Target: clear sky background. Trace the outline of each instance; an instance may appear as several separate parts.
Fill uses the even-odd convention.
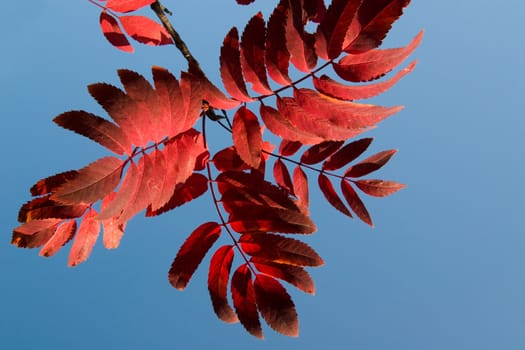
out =
[[[98,243],[89,261],[74,269],[66,267],[68,248],[49,260],[39,257],[37,250],[18,249],[9,244],[19,206],[30,198],[28,188],[38,179],[65,170],[79,168],[108,153],[100,146],[54,125],[50,119],[66,110],[79,109],[104,114],[86,92],[87,84],[104,81],[118,85],[116,68],[130,68],[150,77],[150,66],[159,64],[177,73],[186,66],[175,48],[153,48],[137,45],[134,56],[114,50],[103,38],[98,26],[99,9],[83,1],[5,1],[1,11],[2,54],[0,58],[0,102],[2,113],[2,135],[0,139],[2,196],[0,254],[0,349],[259,349],[462,350],[525,349],[525,164],[525,126],[523,109],[525,72],[525,2],[521,0],[493,1],[414,1],[392,31],[384,47],[404,46],[422,27],[427,30],[422,44],[412,57],[420,61],[415,71],[374,102],[386,105],[404,104],[407,108],[368,134],[376,138],[370,152],[397,147],[399,154],[376,176],[409,184],[406,189],[386,199],[365,199],[376,225],[374,229],[336,213],[315,190],[311,209],[320,231],[306,240],[325,258],[326,266],[311,270],[318,290],[314,298],[289,288],[299,310],[301,333],[298,339],[281,336],[266,328],[264,342],[249,336],[240,325],[226,325],[215,318],[206,287],[207,267],[203,264],[184,293],[171,288],[165,275],[182,241],[201,222],[216,219],[209,196],[156,219],[133,218],[119,250],[107,251]],[[242,27],[260,7],[267,15],[272,1],[259,0],[249,7],[237,7],[234,0],[164,1],[174,13],[173,22],[213,80],[218,84],[218,51],[224,35],[233,24]]]

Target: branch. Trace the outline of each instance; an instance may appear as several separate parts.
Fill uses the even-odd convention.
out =
[[[166,8],[165,6],[160,3],[160,1],[156,1],[150,5],[151,8],[155,13],[165,28],[171,36],[176,46],[188,62],[189,66],[196,69],[204,75],[199,63],[196,59],[191,53],[189,49],[169,20],[166,15],[166,13],[172,14]]]

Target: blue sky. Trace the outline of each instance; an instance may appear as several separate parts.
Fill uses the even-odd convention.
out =
[[[2,12],[3,53],[0,57],[0,89],[3,114],[2,159],[3,207],[0,218],[3,236],[0,242],[0,349],[95,349],[249,348],[254,349],[431,349],[525,349],[525,225],[522,219],[525,208],[524,164],[525,124],[523,117],[525,34],[522,18],[525,8],[523,0],[491,1],[414,1],[392,31],[384,47],[404,45],[423,27],[426,31],[424,41],[413,57],[420,61],[415,71],[374,102],[386,105],[404,104],[407,108],[368,134],[376,138],[370,152],[396,148],[400,151],[377,176],[406,183],[408,187],[390,198],[365,200],[377,226],[373,229],[336,213],[314,190],[312,212],[320,231],[307,240],[323,257],[327,265],[311,271],[318,290],[314,297],[290,289],[300,314],[301,334],[298,339],[283,337],[265,328],[266,340],[260,341],[246,334],[240,325],[226,325],[215,318],[207,294],[205,265],[199,269],[184,293],[176,291],[167,282],[166,273],[182,241],[200,222],[216,219],[209,197],[155,219],[133,218],[119,250],[107,251],[98,243],[89,261],[74,269],[66,267],[68,249],[49,259],[38,257],[38,251],[18,249],[9,244],[19,206],[29,199],[28,189],[36,180],[57,172],[80,167],[106,154],[101,147],[54,125],[50,119],[66,110],[79,109],[103,113],[86,92],[86,84],[102,81],[117,84],[116,68],[131,68],[149,77],[151,65],[161,65],[176,73],[186,66],[176,49],[137,46],[135,55],[120,53],[107,44],[98,29],[98,9],[82,0],[64,2],[39,0],[28,2],[5,2]],[[208,74],[218,84],[218,51],[223,37],[232,25],[242,26],[266,1],[258,0],[250,7],[238,8],[233,0],[201,0],[196,14],[195,1],[165,1],[174,14],[174,23]]]

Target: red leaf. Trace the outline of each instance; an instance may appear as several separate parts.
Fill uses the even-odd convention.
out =
[[[342,79],[353,82],[359,82],[377,79],[389,72],[397,66],[403,61],[415,50],[422,40],[423,34],[422,30],[406,47],[381,50],[378,49],[365,52],[366,53],[352,55],[350,54],[342,58],[338,64],[334,62],[333,67],[335,71]]]
[[[288,12],[286,28],[285,28],[287,48],[291,55],[291,62],[300,71],[309,73],[315,66],[317,62],[317,56],[314,49],[315,39],[313,35],[304,31],[303,10],[301,2],[296,1],[292,1]]]
[[[240,56],[238,30],[234,27],[230,31],[224,39],[220,55],[220,70],[223,83],[228,93],[237,100],[244,102],[252,101],[252,99],[247,92],[242,73]]]
[[[347,169],[344,175],[346,177],[350,177],[357,178],[366,175],[379,169],[387,163],[390,159],[398,150],[386,150],[373,155]]]
[[[373,179],[362,179],[364,180],[359,180],[355,182],[356,186],[365,193],[372,196],[381,197],[389,196],[390,195],[405,187],[405,185],[393,181],[389,181]]]
[[[337,58],[343,50],[343,44],[348,30],[362,2],[363,1],[334,0],[330,4],[322,21],[317,28],[316,39],[316,45],[317,53],[325,59],[329,60],[330,59]]]
[[[45,219],[41,220],[33,220],[23,224],[14,229],[11,244],[12,244],[18,247],[27,248],[33,248],[42,246],[50,239],[55,232],[59,224],[64,219]]]
[[[327,201],[335,208],[347,216],[352,217],[351,213],[339,197],[334,188],[329,178],[320,172],[318,179],[318,183],[321,190]]]
[[[346,35],[344,46],[346,52],[363,52],[378,47],[386,36],[392,25],[403,13],[403,8],[409,5],[410,0],[369,0],[362,2],[359,11]]]
[[[301,206],[305,211],[309,206],[309,194],[308,181],[306,173],[302,170],[300,166],[297,166],[294,171],[293,176],[293,184],[294,192],[298,199]]]
[[[261,161],[262,139],[262,131],[256,116],[244,106],[237,110],[234,116],[232,130],[233,143],[241,159],[250,166],[256,169],[259,167]]]
[[[134,51],[128,40],[122,31],[118,22],[114,17],[109,14],[105,10],[100,13],[100,23],[101,29],[105,37],[111,45],[125,52],[129,52],[130,53]]]
[[[216,168],[220,171],[241,171],[246,170],[250,168],[246,163],[244,163],[238,154],[234,146],[231,146],[220,151],[215,154],[212,160]]]
[[[184,108],[184,114],[177,116],[173,115],[176,119],[172,122],[172,127],[174,127],[169,134],[174,136],[187,131],[193,126],[200,116],[202,104],[203,92],[202,85],[199,78],[187,73],[183,72],[182,71],[181,76],[180,86],[182,93]]]
[[[388,90],[400,80],[404,76],[412,71],[417,62],[413,62],[407,67],[399,71],[396,75],[389,79],[381,82],[364,85],[350,86],[339,83],[325,75],[324,75],[319,78],[313,76],[313,84],[317,90],[326,95],[339,99],[352,101],[354,100],[367,99],[378,95]]]
[[[302,143],[297,141],[288,141],[290,140],[283,139],[281,142],[279,149],[279,154],[285,156],[289,156],[293,155],[302,147]]]
[[[354,160],[358,157],[364,152],[372,142],[373,138],[364,138],[359,140],[349,143],[340,149],[330,157],[327,161],[323,163],[322,170],[335,170],[339,169]]]
[[[164,133],[169,136],[173,136],[177,135],[172,132],[174,130],[176,125],[178,129],[183,117],[183,101],[182,94],[178,80],[165,68],[154,66],[152,69],[152,74],[156,92],[161,102],[159,106],[160,112],[160,124]]]
[[[130,15],[128,16],[120,16],[119,18],[122,25],[127,34],[131,36],[135,40],[146,45],[155,46],[172,44],[173,42],[169,34],[163,26],[147,17],[141,16]]]
[[[342,192],[346,200],[356,215],[364,222],[373,227],[373,223],[371,218],[364,204],[361,200],[358,195],[348,182],[342,179],[341,186]]]
[[[100,232],[100,222],[95,218],[98,214],[95,210],[91,209],[83,218],[76,235],[71,248],[68,260],[68,266],[73,267],[87,260],[95,244]]]
[[[50,199],[65,204],[80,204],[82,203],[89,204],[93,203],[109,194],[119,184],[122,168],[125,162],[115,157],[104,157],[79,170],[78,175],[71,180],[58,187],[55,192],[51,195]]]
[[[45,244],[39,252],[39,256],[50,257],[57,253],[64,245],[72,239],[77,229],[77,225],[75,220],[70,220],[63,223],[57,228],[55,232]]]
[[[28,222],[32,220],[55,218],[59,218],[63,219],[70,218],[76,218],[82,216],[88,206],[86,204],[74,205],[64,205],[54,202],[49,199],[49,194],[48,196],[35,198],[22,206],[19,211],[18,218],[18,222]]]
[[[252,83],[251,88],[256,92],[265,95],[272,94],[273,92],[268,83],[264,59],[265,55],[265,23],[261,12],[252,17],[248,23],[242,35],[240,46],[241,60],[242,68],[246,81]]]
[[[280,112],[269,106],[261,105],[260,108],[260,114],[264,123],[272,133],[284,139],[292,141],[296,141],[303,144],[315,144],[323,141],[324,139],[312,133],[301,130],[296,127],[284,116]],[[281,104],[281,109],[284,107]]]
[[[283,188],[291,194],[294,194],[294,190],[290,174],[285,164],[280,160],[282,159],[277,159],[274,164],[273,172],[274,178],[277,184]]]
[[[320,256],[307,244],[298,240],[274,234],[264,233],[248,233],[242,235],[239,240],[242,248],[245,253],[262,260],[267,261],[296,266],[321,266],[325,263]]]
[[[107,0],[106,7],[114,11],[123,13],[137,10],[156,1],[154,0]]]
[[[236,0],[238,4],[245,5],[251,4],[251,3],[255,1],[256,0]]]
[[[200,82],[202,86],[203,93],[203,99],[210,104],[212,108],[225,109],[225,110],[232,109],[239,106],[240,102],[236,100],[229,98],[212,83],[209,80],[200,69],[197,69],[194,65],[190,63],[189,68],[190,73],[197,78]]]
[[[258,315],[253,284],[250,270],[245,263],[234,272],[231,283],[231,290],[234,307],[240,322],[249,333],[261,339],[263,338],[262,330]]]
[[[98,220],[104,220],[109,219],[120,214],[125,207],[129,204],[132,199],[136,189],[140,180],[137,167],[134,162],[130,162],[129,167],[119,188],[115,196],[111,201],[111,202],[104,206],[98,216]]]
[[[180,248],[175,259],[174,260],[169,271],[169,280],[172,286],[179,290],[185,289],[193,274],[210,248],[220,236],[222,227],[217,222],[208,222],[201,225],[193,231]]]
[[[260,272],[273,277],[286,281],[304,292],[310,294],[315,294],[315,286],[313,281],[308,272],[301,267],[271,262],[252,257],[250,261],[257,269]]]
[[[282,5],[278,5],[274,10],[268,21],[266,42],[265,61],[268,73],[268,74],[273,80],[282,85],[288,85],[291,81],[288,74],[290,55],[286,46],[286,35],[285,31],[286,19],[286,7]]]
[[[203,175],[198,173],[194,173],[183,183],[177,185],[171,197],[165,205],[156,210],[152,210],[149,206],[146,212],[147,217],[159,215],[180,206],[201,196],[208,190],[208,179]]]
[[[106,249],[116,249],[119,245],[124,233],[124,224],[120,224],[117,217],[113,217],[108,219],[101,221],[103,229],[103,244]],[[116,192],[113,192],[104,198],[101,205],[101,211],[108,207],[109,204],[114,200],[116,196]]]
[[[324,160],[339,149],[343,145],[344,141],[327,141],[322,143],[312,146],[305,151],[301,157],[301,163],[310,165],[318,163]]]
[[[127,152],[126,148],[129,143],[125,135],[119,127],[107,120],[93,114],[83,111],[70,111],[61,114],[53,119],[55,123],[64,128],[75,132],[89,138],[107,148],[117,154],[121,155]]]
[[[233,246],[229,245],[220,247],[211,258],[208,279],[208,288],[214,310],[219,319],[225,322],[230,323],[238,322],[238,318],[233,310],[230,306],[227,299],[227,290],[231,267],[234,255]]]
[[[70,170],[65,172],[54,175],[40,180],[31,187],[30,192],[33,196],[39,196],[48,194],[54,191],[58,187],[66,182],[70,181],[78,175],[78,171],[74,170]]]
[[[142,137],[141,144],[146,144],[153,140],[160,140],[165,134],[165,125],[162,124],[164,117],[161,113],[159,97],[150,84],[143,76],[133,71],[119,68],[118,73],[119,77],[128,97],[132,100],[135,111],[134,123],[139,130]]]
[[[401,110],[402,106],[389,107],[385,107],[367,104],[360,104],[351,102],[341,101],[321,94],[313,90],[307,89],[295,89],[294,96],[296,101],[301,107],[314,115],[313,118],[322,121],[327,121],[336,127],[353,130],[360,130],[371,127],[390,116]]]
[[[270,327],[276,331],[284,335],[297,337],[299,334],[299,325],[295,306],[290,296],[279,282],[273,278],[262,274],[258,274],[255,279],[254,288],[257,306],[262,316]]]

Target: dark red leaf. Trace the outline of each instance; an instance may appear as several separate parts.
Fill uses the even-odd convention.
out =
[[[347,181],[343,180],[341,182],[341,188],[343,195],[355,214],[364,222],[373,227],[373,223],[371,218],[364,204],[350,184]]]
[[[339,99],[352,101],[354,100],[367,99],[378,95],[388,90],[400,80],[404,76],[412,71],[417,62],[413,62],[407,67],[399,71],[396,75],[389,79],[384,81],[363,85],[348,85],[342,84],[324,75],[319,78],[313,76],[313,84],[317,90],[326,95]]]
[[[293,195],[294,191],[293,185],[290,174],[285,164],[280,160],[282,159],[277,159],[274,164],[273,171],[274,178],[277,184],[283,188],[288,192]]]
[[[327,201],[335,208],[347,216],[352,217],[351,213],[340,198],[336,192],[329,178],[320,172],[318,179],[318,183],[321,190]]]
[[[137,10],[156,1],[154,0],[107,0],[106,7],[114,11],[123,13]]]
[[[343,50],[343,44],[345,40],[346,34],[362,2],[363,1],[335,0],[330,4],[322,21],[317,28],[316,39],[316,52],[322,57],[327,60],[337,58]]]
[[[239,43],[239,38],[237,29],[233,27],[224,39],[220,55],[220,70],[223,83],[228,93],[237,100],[244,102],[248,102],[252,100],[247,91],[242,72],[241,65]]]
[[[18,222],[28,222],[32,220],[55,218],[59,218],[63,219],[68,218],[76,218],[82,216],[88,206],[86,204],[74,205],[64,205],[54,202],[49,199],[49,194],[48,196],[35,198],[22,206],[19,211],[18,218]]]
[[[286,46],[286,35],[285,31],[286,19],[286,8],[283,4],[279,4],[274,10],[268,21],[266,43],[265,60],[268,74],[273,80],[282,85],[288,85],[291,81],[288,74],[290,55]]]
[[[281,142],[279,149],[279,154],[285,156],[290,156],[294,154],[302,147],[302,143],[297,141],[291,141],[284,139]]]
[[[146,212],[147,217],[159,215],[180,206],[197,198],[204,194],[208,189],[208,180],[206,176],[198,173],[194,173],[183,183],[177,185],[171,197],[166,204],[157,210],[153,210],[149,206]]]
[[[300,71],[309,73],[315,66],[317,62],[317,57],[314,46],[315,44],[315,39],[313,35],[308,33],[304,30],[305,23],[303,17],[304,14],[301,1],[291,1],[289,7],[285,31],[286,35],[286,42],[287,48],[291,56],[291,62]]]
[[[109,14],[105,10],[100,13],[100,23],[101,29],[105,37],[111,45],[125,52],[129,52],[130,53],[134,51],[133,47],[130,44],[119,25],[117,19]]]
[[[236,150],[234,146],[229,147],[224,149],[220,151],[215,154],[212,160],[216,168],[220,171],[241,171],[246,170],[250,168],[247,164],[242,161]]]
[[[172,44],[173,42],[169,34],[163,26],[149,18],[142,16],[128,15],[130,16],[120,16],[119,18],[122,25],[127,34],[137,41],[146,45],[155,46]]]
[[[63,219],[45,219],[41,220],[32,220],[17,227],[13,230],[13,234],[11,242],[14,246],[25,248],[33,248],[42,246],[50,239]]]
[[[249,333],[261,339],[263,338],[262,330],[258,314],[253,284],[250,270],[246,264],[243,264],[234,272],[231,283],[231,290],[234,307],[240,322]]]
[[[203,99],[207,101],[211,107],[219,109],[226,109],[224,110],[232,109],[239,106],[240,102],[236,100],[229,98],[221,91],[211,82],[209,80],[200,69],[196,68],[193,64],[189,63],[189,72],[199,80],[202,86],[203,93]]]
[[[334,63],[333,67],[335,71],[342,79],[353,82],[358,82],[374,80],[379,78],[392,70],[408,57],[417,47],[421,42],[423,35],[423,30],[405,47],[381,50],[377,49],[354,55],[350,54],[342,58],[338,64]]]
[[[238,4],[245,5],[251,4],[251,3],[255,1],[256,0],[236,0]]]
[[[276,263],[253,257],[249,260],[257,269],[260,272],[273,277],[286,281],[304,292],[310,294],[315,294],[315,286],[313,281],[308,272],[301,267],[284,264]]]
[[[284,139],[292,141],[296,141],[303,144],[315,144],[323,141],[323,138],[314,134],[313,131],[307,132],[298,128],[290,122],[288,118],[272,107],[263,105],[260,105],[260,114],[264,123],[272,133]],[[281,109],[283,109],[285,105],[281,104]]]
[[[53,119],[55,123],[64,128],[75,132],[89,138],[107,148],[117,154],[121,155],[127,152],[131,152],[131,150],[127,150],[126,148],[129,143],[121,129],[116,125],[107,120],[93,114],[83,111],[70,111],[61,114]]]
[[[350,177],[357,178],[366,175],[379,169],[387,163],[390,159],[398,150],[386,150],[373,155],[347,169],[344,175],[346,177]]]
[[[306,173],[302,170],[300,166],[297,166],[294,171],[293,176],[293,184],[294,192],[298,199],[299,199],[299,203],[305,212],[308,213],[307,209],[309,206],[309,194],[308,181]]]
[[[262,13],[259,13],[253,16],[246,26],[242,35],[240,46],[241,60],[242,68],[246,81],[251,83],[252,90],[258,93],[265,95],[272,94],[273,92],[268,83],[264,58],[265,58],[265,24]]]
[[[175,259],[174,260],[169,271],[169,281],[173,287],[179,290],[185,289],[193,274],[210,248],[220,236],[222,227],[217,222],[208,222],[201,225],[193,231],[180,248]]]
[[[358,157],[364,152],[372,142],[373,138],[365,138],[352,142],[344,146],[331,156],[327,161],[323,163],[322,170],[337,170],[356,159]]]
[[[119,183],[124,162],[116,157],[104,157],[79,170],[78,175],[71,180],[59,186],[50,197],[51,200],[61,203],[73,205],[82,203],[87,204],[93,203],[104,197],[111,192]]]
[[[238,318],[233,310],[230,306],[227,299],[227,290],[234,253],[233,246],[227,245],[219,248],[214,254],[211,259],[208,277],[208,288],[214,310],[219,319],[228,323],[238,322]]]
[[[81,222],[73,242],[68,259],[68,266],[73,267],[87,260],[95,244],[100,232],[100,223],[96,218],[98,213],[92,209],[86,213]]]
[[[233,143],[241,159],[250,166],[256,169],[259,167],[261,161],[262,141],[262,131],[257,118],[255,114],[249,110],[244,106],[240,107],[234,115],[232,130]]]
[[[45,244],[39,252],[39,256],[50,257],[57,253],[64,245],[72,239],[77,229],[77,225],[75,220],[70,220],[63,223],[58,227],[54,233]]]
[[[33,196],[39,196],[48,194],[54,191],[58,187],[66,182],[71,180],[78,175],[78,171],[74,170],[70,170],[65,172],[54,175],[40,180],[31,187],[30,192]]]
[[[248,233],[242,235],[239,241],[244,252],[249,255],[266,261],[296,266],[321,266],[325,263],[320,256],[307,244],[298,240],[292,238],[284,237],[280,235],[265,233]]]
[[[390,195],[405,187],[405,185],[393,181],[389,181],[374,179],[365,179],[361,180],[357,180],[355,183],[356,186],[365,193],[372,196],[381,197],[389,196]]]
[[[357,15],[354,20],[349,30],[346,35],[344,46],[346,52],[363,52],[378,47],[386,36],[392,25],[403,13],[403,8],[409,5],[410,0],[368,0],[362,2]]]
[[[254,288],[257,306],[262,316],[270,327],[276,331],[284,335],[297,337],[299,334],[299,324],[294,304],[290,296],[282,285],[276,279],[262,274],[258,274],[255,279]]]
[[[326,141],[316,145],[314,145],[309,148],[302,154],[301,159],[301,163],[310,165],[318,163],[326,159],[340,148],[344,143],[344,141]]]

